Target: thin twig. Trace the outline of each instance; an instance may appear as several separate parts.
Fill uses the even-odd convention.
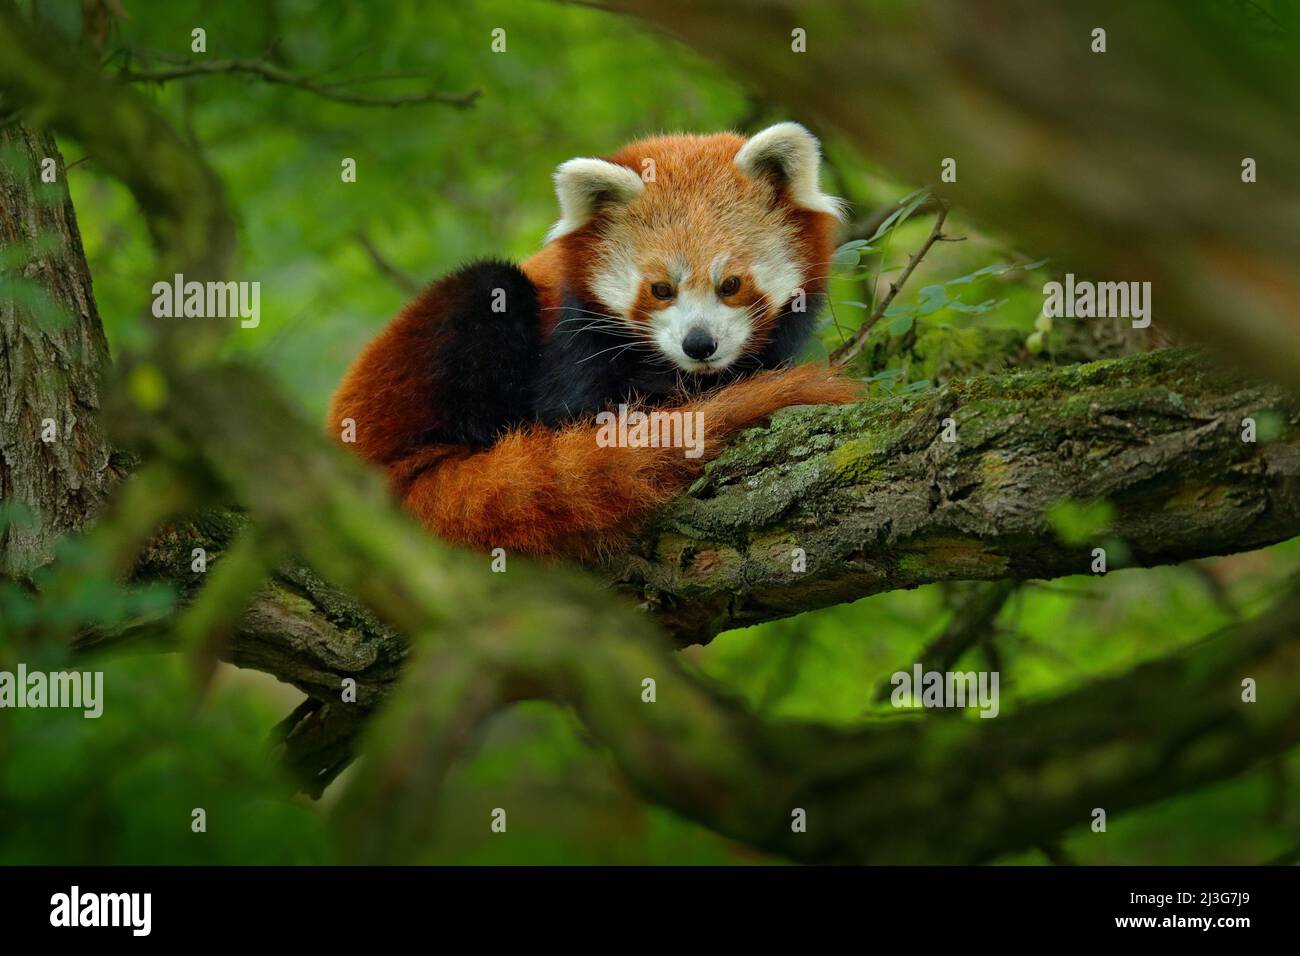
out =
[[[904,270],[897,280],[891,282],[889,289],[863,324],[846,343],[836,348],[830,355],[830,363],[834,366],[843,365],[858,355],[864,347],[870,331],[880,320],[889,306],[910,277],[913,271],[929,250],[942,236],[942,229],[948,210],[947,205],[941,203],[938,208],[938,214],[930,234],[920,248],[910,258]]]
[[[847,224],[842,233],[843,241],[859,239],[866,240],[871,239],[890,216],[898,210],[898,203],[879,204],[864,215]],[[943,202],[936,196],[932,195],[916,207],[913,215],[927,215],[943,207]]]
[[[481,90],[475,89],[462,93],[435,91],[394,96],[379,96],[339,90],[337,82],[321,84],[300,77],[264,60],[215,60],[211,61],[191,61],[172,69],[149,71],[136,71],[125,67],[119,75],[128,82],[151,82],[160,83],[197,76],[228,74],[244,74],[258,77],[268,82],[301,89],[330,100],[362,106],[394,107],[432,103],[438,103],[461,108],[470,107],[481,94]]]
[[[413,295],[421,291],[424,285],[401,269],[385,256],[364,231],[359,231],[356,235],[357,240],[366,252],[378,270],[386,276],[405,293]]]

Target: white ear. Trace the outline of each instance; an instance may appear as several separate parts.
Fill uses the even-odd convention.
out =
[[[547,242],[573,231],[587,223],[602,205],[627,203],[643,192],[645,185],[640,176],[628,167],[593,158],[577,158],[561,163],[554,176],[561,215],[560,219],[547,234]]]
[[[843,220],[844,216],[843,201],[822,192],[819,183],[820,150],[817,139],[801,124],[782,121],[752,136],[737,153],[734,160],[736,167],[752,178],[767,178],[786,188],[795,204],[802,208],[828,213]]]

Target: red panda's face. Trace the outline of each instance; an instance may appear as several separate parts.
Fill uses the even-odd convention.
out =
[[[800,125],[783,122],[746,141],[736,135],[663,137],[632,144],[608,160],[577,159],[561,165],[556,178],[563,216],[550,235],[564,244],[568,283],[629,333],[650,341],[667,361],[688,372],[717,372],[763,347],[782,313],[800,293],[811,297],[824,290],[838,201],[819,192],[817,141]]]

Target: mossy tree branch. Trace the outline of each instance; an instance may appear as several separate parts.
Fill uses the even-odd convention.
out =
[[[432,539],[396,512],[379,480],[306,423],[259,373],[197,353],[152,352],[166,383],[166,403],[146,414],[117,389],[105,404],[114,434],[150,459],[151,475],[178,476],[203,499],[239,502],[246,520],[314,570],[285,570],[236,622],[228,656],[295,681],[321,703],[300,708],[285,741],[321,781],[346,762],[351,733],[365,707],[379,701],[411,644],[429,664],[388,712],[405,726],[400,780],[361,776],[343,804],[363,858],[398,857],[425,810],[421,793],[390,790],[436,780],[471,723],[506,701],[533,696],[570,704],[643,793],[695,820],[759,847],[806,860],[973,860],[1049,838],[1101,805],[1120,809],[1233,773],[1300,740],[1300,689],[1294,681],[1300,608],[1293,594],[1270,615],[1230,635],[1105,684],[992,721],[910,721],[849,732],[806,724],[766,724],[680,667],[649,617],[619,606],[586,574],[514,561],[507,576]],[[704,570],[672,545],[693,528],[758,573],[764,559],[737,535],[745,470],[755,482],[750,521],[764,529],[793,515],[822,516],[775,488],[781,475],[802,495],[820,493],[854,508],[854,574],[862,593],[944,579],[1077,571],[1078,547],[1063,549],[1041,532],[1048,486],[1016,473],[1000,453],[1040,449],[1039,466],[1068,482],[1091,476],[1090,495],[1135,501],[1197,455],[1217,459],[1223,473],[1198,510],[1184,508],[1177,523],[1134,519],[1116,526],[1137,559],[1174,560],[1178,549],[1251,547],[1294,534],[1296,414],[1276,393],[1222,378],[1185,355],[1140,358],[1038,377],[979,380],[926,396],[873,406],[791,410],[741,441],[655,529],[639,564],[611,569],[690,639],[739,617],[684,615],[664,601],[668,580],[651,581],[654,567]],[[76,65],[76,57],[37,36],[0,0],[0,90],[75,136],[136,190],[164,264],[191,264],[199,277],[222,273],[229,263],[229,219],[211,171],[133,94]],[[223,511],[173,528],[144,557],[170,576],[187,567],[195,526],[228,543],[238,521]],[[889,489],[883,469],[897,457],[917,499],[885,528],[872,525],[863,488]],[[1277,437],[1255,448],[1230,444],[1227,424],[1240,410],[1276,406]],[[1040,409],[1049,404],[1083,431],[1064,446]],[[1258,706],[1243,706],[1235,690],[1244,675],[1273,690]],[[339,675],[367,677],[355,710],[339,702]],[[934,444],[943,416],[957,419],[960,438],[950,449]],[[846,600],[850,577],[822,579],[827,600]],[[433,696],[442,664],[453,667],[454,698]],[[639,700],[642,679],[657,679],[660,703],[650,709]],[[788,824],[793,807],[808,811],[809,833],[793,834]],[[1084,465],[1091,441],[1102,443],[1107,468]],[[225,589],[257,563],[241,548],[239,574],[222,575]],[[833,570],[833,543],[824,533],[820,568]],[[982,492],[1001,502],[1009,514],[979,510]],[[1193,533],[1184,526],[1203,511],[1219,517]],[[224,610],[200,604],[204,618],[228,624]],[[1002,550],[1018,540],[1028,553],[1023,562]],[[326,580],[345,584],[360,602],[344,598]],[[870,565],[875,545],[894,561]],[[1207,506],[1219,494],[1241,508]],[[748,584],[724,566],[719,580]],[[792,612],[779,601],[762,613]]]
[[[504,575],[492,574],[487,563],[447,562],[426,535],[366,503],[370,480],[308,429],[283,432],[281,415],[292,415],[269,387],[247,372],[229,368],[192,381],[175,419],[177,447],[193,447],[201,429],[215,450],[204,453],[203,467],[233,494],[249,503],[252,520],[281,520],[288,543],[334,579],[352,581],[396,630],[423,634],[415,644],[427,660],[449,666],[448,678],[469,703],[537,697],[570,703],[642,792],[717,831],[801,860],[971,862],[1053,838],[1064,829],[1085,824],[1095,806],[1114,812],[1240,771],[1263,754],[1282,752],[1300,740],[1300,689],[1290,677],[1300,660],[1300,604],[1292,592],[1269,616],[1126,675],[986,721],[904,721],[851,731],[759,720],[678,666],[647,620],[600,600],[589,581],[561,569],[544,571],[520,562]],[[466,731],[466,713],[427,691],[436,672],[395,691],[406,696],[390,720],[421,728],[420,743],[379,737],[380,746],[400,748],[399,779],[362,777],[343,802],[344,816],[362,859],[399,860],[429,826],[427,803],[395,798],[403,781],[437,780]],[[342,758],[338,724],[318,717],[295,725],[288,736],[309,739],[334,768]],[[1267,702],[1244,704],[1239,693],[1245,676],[1270,689]],[[788,825],[793,808],[804,808],[818,832],[793,833]],[[658,704],[645,706],[638,697],[645,676],[658,682]],[[1182,353],[1160,357],[1187,373],[1196,360]],[[337,689],[317,675],[329,708],[338,710]],[[384,649],[372,641],[363,670],[379,664]],[[316,477],[309,488],[292,480],[306,469]],[[1281,438],[1263,447],[1290,448]]]
[[[670,504],[651,527],[640,552],[615,558],[606,573],[652,609],[657,620],[684,642],[705,641],[721,630],[933,581],[1047,578],[1092,572],[1093,548],[1106,548],[1109,567],[1154,565],[1260,547],[1300,534],[1300,406],[1285,392],[1225,371],[1194,351],[1169,350],[1068,368],[989,376],[951,382],[937,391],[843,407],[783,410],[768,427],[741,436],[687,493]],[[1066,499],[1109,502],[1115,517],[1083,540],[1064,543],[1048,519],[1053,507]],[[1260,441],[1242,441],[1247,418],[1256,421]],[[951,421],[953,442],[944,441],[945,421]]]
[[[1300,407],[1284,391],[1223,371],[1195,352],[1181,350],[1127,357],[1075,368],[975,378],[935,392],[840,408],[800,408],[781,411],[770,425],[746,433],[649,527],[638,551],[617,557],[598,571],[682,644],[705,642],[721,631],[889,591],[942,581],[1038,579],[1092,573],[1094,547],[1108,548],[1109,569],[1179,562],[1262,547],[1300,534]],[[298,563],[279,569],[234,636],[228,652],[234,662],[269,671],[318,697],[332,699],[342,677],[358,678],[364,705],[375,703],[398,672],[407,644],[351,597]],[[197,586],[187,567],[193,546],[217,558],[248,519],[215,510],[158,534],[137,569],[138,580],[169,580],[186,592]],[[1061,500],[1106,501],[1115,517],[1083,541],[1063,542],[1048,516]],[[1242,421],[1253,417],[1264,439],[1242,441]],[[957,442],[942,441],[943,418],[956,421]],[[805,570],[794,571],[796,547],[803,550]]]
[[[649,528],[640,552],[619,557],[602,571],[681,643],[706,641],[719,631],[890,590],[949,580],[1012,580],[1089,573],[1098,546],[1134,565],[1166,563],[1260,547],[1300,534],[1300,412],[1285,392],[1223,371],[1195,352],[1170,350],[1075,368],[977,378],[934,393],[860,406],[787,410],[770,425],[747,433]],[[329,764],[336,772],[339,737],[321,722],[357,723],[336,705],[344,677],[358,681],[358,703],[367,710],[386,696],[410,651],[405,640],[349,596],[298,564],[280,568],[240,622],[225,653],[230,661],[274,673],[330,707],[304,710],[296,738],[311,747],[322,733],[331,743]],[[155,540],[138,573],[193,586],[187,561],[192,546],[218,556],[244,519],[216,511],[196,523],[174,526]],[[1061,497],[1108,501],[1115,518],[1083,542],[1062,542],[1047,516]],[[309,789],[317,790],[333,776],[307,760]],[[1242,441],[1242,421],[1253,417],[1266,440]],[[957,442],[942,442],[942,420],[957,422]],[[806,570],[792,571],[794,548],[805,550]],[[480,558],[472,575],[488,575],[488,562]]]

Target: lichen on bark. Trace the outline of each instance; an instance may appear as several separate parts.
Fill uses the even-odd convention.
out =
[[[1300,532],[1300,436],[1296,403],[1286,392],[1226,371],[1191,350],[1166,350],[1072,367],[976,377],[924,393],[835,408],[796,408],[775,415],[768,426],[746,433],[652,523],[640,551],[615,559],[606,571],[685,641],[705,641],[718,631],[877,593],[941,580],[1050,577],[1091,571],[1093,548],[1121,543],[1108,567],[1161,564],[1274,543]],[[1084,545],[1059,541],[1047,515],[1061,500],[1109,501],[1116,521]],[[1264,417],[1279,424],[1265,440],[1242,441],[1244,418]],[[945,423],[952,423],[955,441],[944,441]],[[807,565],[798,570],[797,547]]]

